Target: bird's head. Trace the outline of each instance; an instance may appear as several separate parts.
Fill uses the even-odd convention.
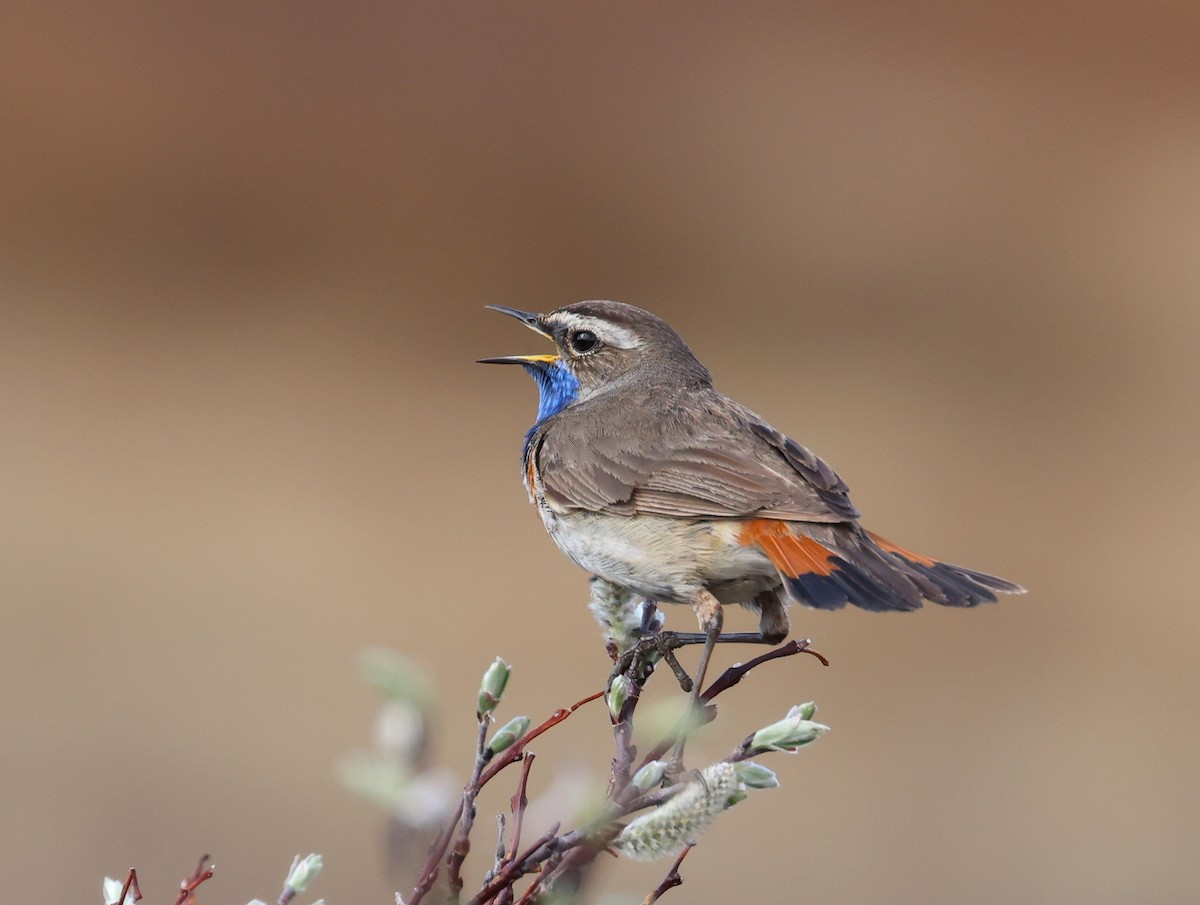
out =
[[[540,394],[537,421],[548,418],[567,406],[610,391],[633,385],[711,384],[709,373],[697,360],[682,338],[663,320],[650,312],[627,304],[609,301],[581,301],[541,315],[499,305],[486,306],[519,320],[529,328],[555,342],[556,352],[548,354],[519,355],[482,359],[481,363],[522,365],[537,382]]]

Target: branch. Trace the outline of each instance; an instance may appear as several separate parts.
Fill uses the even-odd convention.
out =
[[[527,849],[521,856],[510,862],[488,883],[480,891],[471,901],[467,905],[482,905],[515,880],[546,859],[555,849],[554,844],[561,824],[556,823]]]
[[[809,648],[810,639],[791,641],[743,664],[737,664],[725,670],[699,697],[707,703],[722,692],[739,683],[746,674],[759,665],[774,659],[791,656],[800,653],[806,653],[815,657],[826,667],[830,665],[828,659],[818,652]]]
[[[535,755],[531,753],[525,757],[517,790],[509,801],[514,817],[514,824],[512,836],[505,860],[510,861],[514,858],[519,845],[525,812],[528,804],[527,793],[527,787],[530,770],[535,759]]]
[[[525,746],[546,731],[566,719],[582,706],[603,696],[604,692],[597,692],[578,701],[569,708],[557,710],[540,725],[529,730],[511,746],[499,754],[490,764],[475,784],[475,794],[504,768],[523,756]],[[416,905],[430,892],[439,872],[439,865],[448,848],[464,812],[464,801],[460,800],[447,825],[438,836],[431,847],[429,856],[414,888],[412,897],[408,905]]]
[[[719,812],[746,795],[746,790],[777,786],[772,773],[760,767],[761,775],[736,772],[731,766],[749,755],[754,734],[723,761],[687,779],[680,763],[637,773],[717,715],[715,699],[765,663],[806,652],[828,666],[826,658],[808,647],[809,640],[794,640],[726,670],[705,689],[685,719],[642,758],[633,743],[635,714],[643,687],[652,674],[650,654],[671,652],[638,646],[620,657],[606,690],[585,697],[567,709],[560,708],[493,756],[486,743],[487,716],[481,716],[474,768],[447,826],[437,835],[409,905],[418,905],[434,886],[443,859],[447,869],[448,903],[459,905],[463,889],[462,867],[469,853],[477,800],[482,788],[508,766],[522,760],[522,767],[509,803],[513,820],[507,842],[502,814],[494,862],[468,905],[530,905],[563,890],[574,891],[601,852],[631,851],[625,833],[666,831],[686,834],[659,847],[661,854],[679,854],[665,877],[642,903],[652,905],[671,889],[684,883],[679,870],[695,839]],[[586,824],[562,834],[558,823],[522,849],[533,755],[526,750],[534,740],[562,722],[584,704],[608,695],[615,751],[611,763],[607,802]],[[691,821],[696,829],[676,829],[680,820]],[[513,886],[524,877],[527,884],[519,895]],[[647,810],[626,827],[626,817]],[[814,735],[825,727],[811,724]],[[795,740],[796,747],[813,739]],[[663,772],[669,785],[663,789]]]
[[[514,828],[511,840],[506,850],[503,844],[503,837],[497,855],[495,867],[484,879],[485,884],[489,882],[509,863],[514,860],[519,846],[525,812],[528,805],[527,787],[530,770],[535,759],[534,753],[527,753],[523,761],[521,773],[516,791],[510,800],[510,806],[514,815]],[[511,884],[498,892],[495,901],[498,905],[509,905],[513,899]],[[503,829],[504,816],[501,812],[498,816]]]
[[[475,815],[475,801],[480,788],[480,778],[487,761],[486,735],[491,719],[485,714],[478,717],[478,732],[475,764],[471,778],[463,790],[460,827],[447,863],[447,880],[450,894],[449,901],[457,904],[463,885],[461,867],[470,849],[470,837]]]
[[[822,654],[808,648],[809,639],[794,640],[746,662],[728,668],[701,694],[699,700],[709,704],[715,697],[737,684],[752,670],[769,661],[802,653],[810,654],[820,660],[823,665],[828,666],[829,662]],[[639,767],[660,758],[677,742],[680,732],[676,730],[659,741],[642,759]],[[689,730],[695,729],[716,719],[716,709],[713,705],[695,708],[685,719],[690,721]]]
[[[634,678],[639,666],[635,663],[629,669],[625,675],[629,682],[628,696],[622,706],[613,726],[614,740],[616,749],[612,764],[612,769],[609,788],[609,797],[615,799],[624,795],[631,779],[633,762],[636,756],[636,747],[632,744],[633,730],[633,714],[640,700],[640,694],[643,684]]]
[[[439,834],[431,846],[429,856],[414,888],[412,900],[407,905],[417,905],[430,890],[435,882],[439,872],[439,866],[461,817],[463,804],[461,797],[458,806],[452,815],[447,825]]]
[[[487,784],[494,776],[507,766],[523,756],[525,746],[534,739],[569,717],[580,707],[603,696],[605,692],[597,692],[582,699],[574,704],[568,709],[558,709],[540,725],[529,730],[509,748],[504,750],[490,765],[483,775],[479,783],[480,787]]]
[[[124,905],[127,895],[132,887],[134,895],[134,902],[138,901],[143,897],[139,887],[135,868],[131,868],[129,872],[126,880],[122,888],[120,896],[117,901],[120,905]]]
[[[208,864],[210,856],[206,854],[201,856],[193,872],[189,878],[181,883],[179,892],[173,905],[195,905],[195,889],[205,881],[211,878],[214,873],[214,866]]]
[[[651,905],[670,889],[682,885],[683,880],[678,871],[683,861],[695,845],[691,843],[678,856],[667,875],[660,883],[643,901],[642,905]]]

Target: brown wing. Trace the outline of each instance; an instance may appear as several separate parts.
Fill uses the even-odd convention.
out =
[[[842,522],[859,516],[849,500],[845,483],[824,462],[762,421],[757,415],[705,387],[678,394],[670,399],[656,398],[652,392],[640,393],[620,406],[602,399],[568,408],[542,425],[531,439],[530,454],[536,456],[538,474],[547,503],[559,512],[574,509],[687,517],[718,518],[759,516],[798,521]]]

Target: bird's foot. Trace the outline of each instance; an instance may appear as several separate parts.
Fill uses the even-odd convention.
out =
[[[671,668],[684,692],[689,694],[694,688],[693,680],[681,666],[674,652],[681,647],[706,643],[709,639],[708,634],[699,632],[682,632],[657,630],[652,634],[647,634],[625,651],[619,652],[614,645],[608,649],[615,664],[608,679],[606,689],[610,687],[616,676],[627,673],[635,664],[639,664],[631,675],[642,681],[649,676],[656,661],[663,660]],[[732,632],[719,635],[716,639],[717,643],[773,644],[776,640],[755,632]]]
[[[679,662],[674,651],[680,647],[694,642],[690,636],[695,633],[683,633],[659,631],[642,638],[630,648],[619,655],[609,677],[606,687],[610,688],[617,675],[626,674],[638,681],[644,681],[653,670],[654,664],[660,660],[665,661],[672,670],[684,692],[691,692],[693,687],[692,679]]]

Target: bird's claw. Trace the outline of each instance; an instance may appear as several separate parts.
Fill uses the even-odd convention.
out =
[[[689,643],[680,633],[661,631],[642,638],[619,656],[607,682],[606,688],[611,688],[612,683],[618,675],[626,674],[638,681],[643,681],[649,676],[658,660],[664,660],[672,670],[684,692],[692,691],[692,679],[683,668],[674,654],[675,650]]]

